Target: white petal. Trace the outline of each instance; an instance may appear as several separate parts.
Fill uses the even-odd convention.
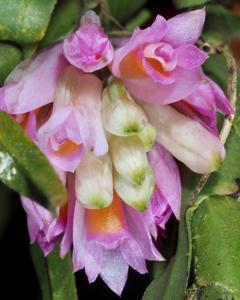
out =
[[[104,128],[109,132],[115,135],[122,136],[128,136],[133,135],[143,130],[147,123],[147,118],[142,108],[137,105],[126,90],[122,83],[114,78],[108,85],[108,87],[104,90],[103,94],[102,109],[102,119]]]
[[[149,201],[154,190],[154,177],[152,169],[149,167],[146,174],[144,179],[141,185],[135,184],[132,183],[128,181],[123,177],[116,172],[114,176],[114,187],[116,191],[124,202],[125,202],[130,206],[140,211],[142,211],[146,209],[148,205]]]
[[[121,137],[123,138],[111,136],[110,139],[110,151],[114,166],[118,173],[120,174],[132,183],[141,184],[145,177],[146,171],[148,167],[148,162],[144,146],[140,140],[137,136],[125,137]]]
[[[157,130],[157,141],[161,144],[178,159],[184,163],[193,171],[197,173],[208,173],[218,169],[224,157],[225,153],[224,147],[218,138],[212,134],[199,123],[196,121],[180,113],[172,107],[168,105],[162,106],[152,105],[144,103],[141,103],[150,120],[150,121]]]
[[[81,162],[76,171],[75,188],[77,200],[81,202],[84,207],[93,209],[106,207],[110,205],[112,201],[113,197],[113,186],[112,169],[112,165],[111,160],[108,155],[97,157],[93,156],[86,152]]]
[[[151,150],[155,142],[156,138],[156,129],[152,125],[148,123],[143,130],[139,133],[138,132],[138,136],[144,145],[147,152]]]

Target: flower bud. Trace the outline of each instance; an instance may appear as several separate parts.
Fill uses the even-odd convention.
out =
[[[141,185],[145,178],[147,167],[148,169],[148,162],[144,146],[140,140],[137,136],[126,137],[122,138],[111,136],[110,139],[110,151],[114,166],[118,173],[124,177],[131,182],[135,184]]]
[[[175,109],[168,105],[162,106],[150,105],[142,102],[141,105],[144,109],[153,125],[157,130],[157,135],[156,140],[166,148],[171,154],[184,163],[193,171],[200,174],[212,172],[219,168],[223,159],[224,159],[225,153],[224,147],[218,137],[209,132],[206,128],[196,121],[180,113]]]
[[[89,153],[85,153],[83,158],[80,164],[76,170],[75,186],[76,196],[77,200],[80,201],[83,206],[90,209],[104,208],[110,205],[112,201],[113,197],[113,186],[112,169],[112,165],[111,160],[108,155],[97,157],[93,156]]]
[[[148,123],[143,130],[139,133],[138,132],[138,136],[143,144],[144,144],[145,148],[145,149],[147,152],[151,150],[155,142],[156,138],[156,131],[155,127],[154,127],[149,123]]]
[[[146,172],[144,180],[143,180],[141,185],[131,183],[122,176],[115,172],[114,179],[114,187],[116,191],[123,201],[129,205],[130,206],[140,211],[144,211],[147,207],[152,194],[153,194],[154,188],[154,177],[152,169],[149,166]]]
[[[137,105],[128,93],[122,83],[116,79],[112,79],[107,88],[103,91],[102,112],[102,119],[104,128],[109,132],[115,135],[122,136],[127,136],[134,135],[142,131],[146,125],[148,121],[146,116],[142,108]]]

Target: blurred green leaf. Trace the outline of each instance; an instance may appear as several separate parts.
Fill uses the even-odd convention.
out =
[[[32,44],[40,41],[44,36],[48,26],[50,20],[51,14],[53,10],[57,0],[40,0],[11,0],[7,1],[3,0],[0,0],[0,40],[5,41],[9,41],[18,43],[19,45]]]
[[[180,8],[185,8],[197,6],[202,5],[208,2],[213,1],[211,0],[174,0],[174,3],[177,8],[182,9]]]
[[[183,196],[181,214],[181,220],[179,226],[179,232],[178,243],[176,252],[175,256],[171,259],[169,264],[163,272],[159,272],[160,277],[154,279],[151,283],[147,288],[143,296],[143,300],[180,300],[184,299],[186,290],[187,289],[188,279],[191,261],[191,250],[189,247],[187,232],[187,226],[185,216],[189,201],[194,190],[198,177],[191,172],[185,169],[183,176]]]
[[[5,79],[14,67],[20,62],[22,57],[22,53],[20,49],[13,45],[12,45],[5,43],[0,43],[0,85],[2,85]]]
[[[108,0],[108,2],[111,14],[117,19],[121,22],[125,22],[126,21],[143,6],[146,2],[146,0],[130,0],[132,1],[126,0]]]
[[[126,24],[126,28],[128,31],[132,31],[137,27],[139,27],[143,25],[148,21],[151,16],[151,11],[147,9],[142,9],[139,13]]]
[[[214,4],[208,4],[206,7],[206,19],[202,35],[205,40],[209,42],[230,42],[233,35],[240,35],[240,16],[234,16],[231,10],[227,9],[227,8],[220,4]]]
[[[68,33],[74,30],[77,26],[80,20],[81,11],[82,9],[81,4],[79,0],[59,0],[53,13],[46,34],[41,42],[41,46],[44,47],[51,44],[61,41]]]
[[[72,268],[71,257],[69,252],[64,259],[59,257],[58,249],[55,248],[45,259],[41,250],[37,244],[31,245],[31,253],[33,262],[39,281],[42,293],[42,299],[47,300],[77,300],[77,293],[75,285],[75,281]]]
[[[37,147],[25,134],[21,128],[11,117],[0,111],[0,180],[19,193],[30,197],[44,205],[49,205],[52,210],[66,200],[66,192],[59,178],[50,165],[47,160]]]
[[[202,202],[194,212],[192,220],[192,239],[194,255],[194,265],[196,284],[199,286],[219,286],[229,291],[236,300],[240,298],[240,287],[239,283],[240,273],[240,258],[239,254],[240,244],[240,203],[234,199],[226,196],[211,196],[211,197]],[[230,299],[228,298],[224,298],[220,297],[220,299]],[[199,298],[203,300],[207,298]],[[208,298],[211,299],[218,299],[216,298]]]

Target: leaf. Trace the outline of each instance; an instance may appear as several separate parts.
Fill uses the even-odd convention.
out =
[[[47,160],[34,143],[26,136],[21,127],[6,114],[4,112],[0,112],[0,180],[19,193],[34,199],[44,205],[49,204],[52,209],[64,202],[66,198],[66,192],[59,178],[50,165]]]
[[[42,299],[47,300],[63,300],[67,299],[72,300],[77,300],[77,293],[75,285],[75,281],[72,269],[71,256],[69,252],[64,259],[59,257],[58,249],[53,250],[45,259],[41,250],[37,244],[31,245],[31,253],[33,262],[39,281],[42,293]]]
[[[41,42],[41,48],[60,41],[70,32],[74,30],[77,26],[80,20],[81,11],[82,9],[81,4],[79,0],[63,0],[59,1],[52,15],[46,34]]]
[[[185,169],[183,180],[183,184],[184,188],[183,193],[183,198],[181,216],[181,220],[179,226],[179,232],[178,243],[177,247],[176,254],[171,260],[167,267],[163,273],[161,271],[160,277],[153,280],[152,282],[147,288],[143,296],[143,300],[180,300],[184,299],[186,288],[187,290],[188,279],[191,261],[191,250],[189,247],[187,232],[186,221],[185,216],[187,207],[196,183],[199,178],[191,172]]]
[[[227,42],[229,43],[233,35],[240,35],[240,17],[232,15],[232,11],[224,7],[223,5],[214,3],[215,4],[208,4],[206,7],[206,19],[202,35],[204,39],[205,39],[209,42]]]
[[[175,5],[178,9],[192,7],[202,5],[208,2],[213,1],[211,0],[174,0],[174,3]]]
[[[2,85],[3,84],[5,79],[14,67],[20,62],[22,57],[22,53],[20,49],[19,49],[15,46],[5,43],[0,43],[0,85]]]
[[[240,258],[239,254],[240,244],[240,203],[234,199],[226,196],[211,196],[200,204],[193,214],[192,223],[192,237],[194,257],[194,266],[196,282],[198,286],[219,286],[229,291],[236,300],[240,298],[240,287],[239,283],[240,273]]]
[[[130,0],[132,1],[126,0],[108,0],[108,2],[111,14],[117,19],[121,22],[123,22],[127,20],[135,13],[145,4],[146,0]]]
[[[150,19],[151,15],[151,14],[150,10],[146,9],[142,9],[139,13],[126,24],[126,26],[125,26],[128,31],[132,31],[137,27],[139,27],[143,25]]]
[[[5,41],[9,41],[17,43],[20,45],[33,44],[40,41],[44,36],[47,29],[50,18],[55,5],[57,0],[24,0],[10,1],[0,0],[0,40]]]

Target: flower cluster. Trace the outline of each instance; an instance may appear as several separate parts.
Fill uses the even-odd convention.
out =
[[[68,200],[65,206],[58,208],[58,217],[54,218],[49,211],[25,197],[21,197],[23,207],[26,211],[31,242],[37,241],[46,255],[52,250],[56,243],[60,241],[60,255],[64,256],[73,245],[73,266],[75,271],[85,268],[89,282],[93,282],[99,275],[113,291],[120,295],[125,284],[129,266],[141,273],[147,272],[145,260],[160,260],[164,259],[153,244],[158,235],[158,228],[165,229],[165,225],[171,215],[180,218],[181,197],[181,185],[179,171],[175,158],[183,163],[193,171],[201,174],[216,171],[226,154],[218,135],[215,112],[220,111],[226,114],[231,114],[232,110],[222,90],[202,72],[201,66],[207,58],[207,54],[194,45],[202,31],[205,15],[204,9],[191,12],[184,13],[168,20],[158,15],[152,26],[143,30],[136,29],[131,37],[119,49],[114,49],[110,40],[101,27],[99,18],[93,11],[89,11],[82,17],[79,29],[65,38],[63,42],[38,52],[33,58],[23,61],[13,70],[0,90],[0,109],[13,117],[46,156],[60,177],[68,192]],[[111,75],[103,81],[94,72],[108,66]]]

